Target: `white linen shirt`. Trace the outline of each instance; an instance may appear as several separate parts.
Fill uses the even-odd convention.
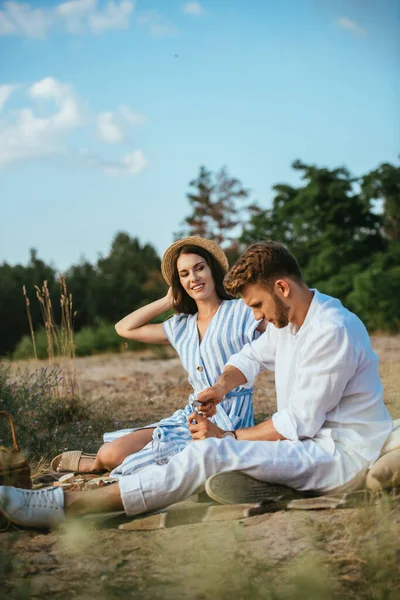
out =
[[[277,432],[289,440],[299,440],[311,438],[331,451],[336,444],[348,453],[355,452],[371,463],[377,459],[384,443],[393,428],[393,422],[383,402],[383,390],[378,370],[378,357],[372,349],[366,328],[358,317],[343,307],[339,300],[313,290],[314,296],[303,324],[298,330],[292,325],[279,329],[269,325],[264,334],[257,340],[244,346],[240,352],[232,356],[227,364],[238,368],[247,379],[246,385],[251,387],[258,373],[265,368],[275,370],[275,381],[277,397],[277,410],[271,419]]]

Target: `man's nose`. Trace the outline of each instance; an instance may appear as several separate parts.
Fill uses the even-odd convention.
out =
[[[259,309],[253,309],[253,312],[255,320],[260,320],[264,318],[264,316],[263,312]]]

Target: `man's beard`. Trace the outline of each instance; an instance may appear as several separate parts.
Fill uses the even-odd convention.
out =
[[[274,323],[277,328],[282,328],[286,327],[289,323],[288,315],[289,313],[289,309],[279,297],[274,293],[273,297],[275,304],[275,314]]]

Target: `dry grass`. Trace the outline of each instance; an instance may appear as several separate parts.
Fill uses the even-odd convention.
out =
[[[52,596],[56,600],[70,598],[85,599],[94,595],[101,600],[122,598],[175,600],[179,598],[191,600],[221,599],[232,596],[241,600],[397,600],[400,594],[400,573],[398,566],[400,555],[400,517],[399,502],[393,498],[384,498],[375,504],[366,504],[359,508],[330,511],[282,512],[258,516],[238,522],[191,525],[153,532],[121,532],[114,528],[94,530],[90,524],[55,533],[20,533],[7,542],[3,534],[1,540],[5,549],[3,576],[9,583],[9,598]],[[147,350],[140,354],[124,354],[77,358],[76,365],[83,397],[93,409],[108,412],[118,424],[129,419],[133,423],[152,422],[184,405],[190,388],[178,359],[160,360]],[[393,418],[400,417],[400,337],[373,337],[373,345],[379,356],[386,401]],[[275,408],[274,376],[264,372],[258,379],[255,390],[255,410],[258,417],[271,414]],[[29,596],[22,584],[28,575],[30,583]],[[30,366],[42,366],[41,362],[31,361]]]
[[[74,327],[74,319],[76,314],[73,310],[72,294],[68,294],[66,279],[61,275],[59,280],[60,286],[60,300],[61,322],[57,325],[54,315],[53,306],[46,280],[41,287],[35,286],[37,299],[41,310],[47,341],[48,365],[52,368],[60,366],[63,374],[55,391],[59,399],[68,398],[68,402],[79,399],[79,388],[76,369],[75,358]],[[30,309],[30,301],[27,295],[25,286],[23,288],[30,330],[36,361],[37,356],[35,336]]]

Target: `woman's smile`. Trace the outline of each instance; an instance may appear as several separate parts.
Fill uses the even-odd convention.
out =
[[[206,283],[201,283],[193,285],[191,289],[196,292],[202,290],[204,288],[205,284]]]

